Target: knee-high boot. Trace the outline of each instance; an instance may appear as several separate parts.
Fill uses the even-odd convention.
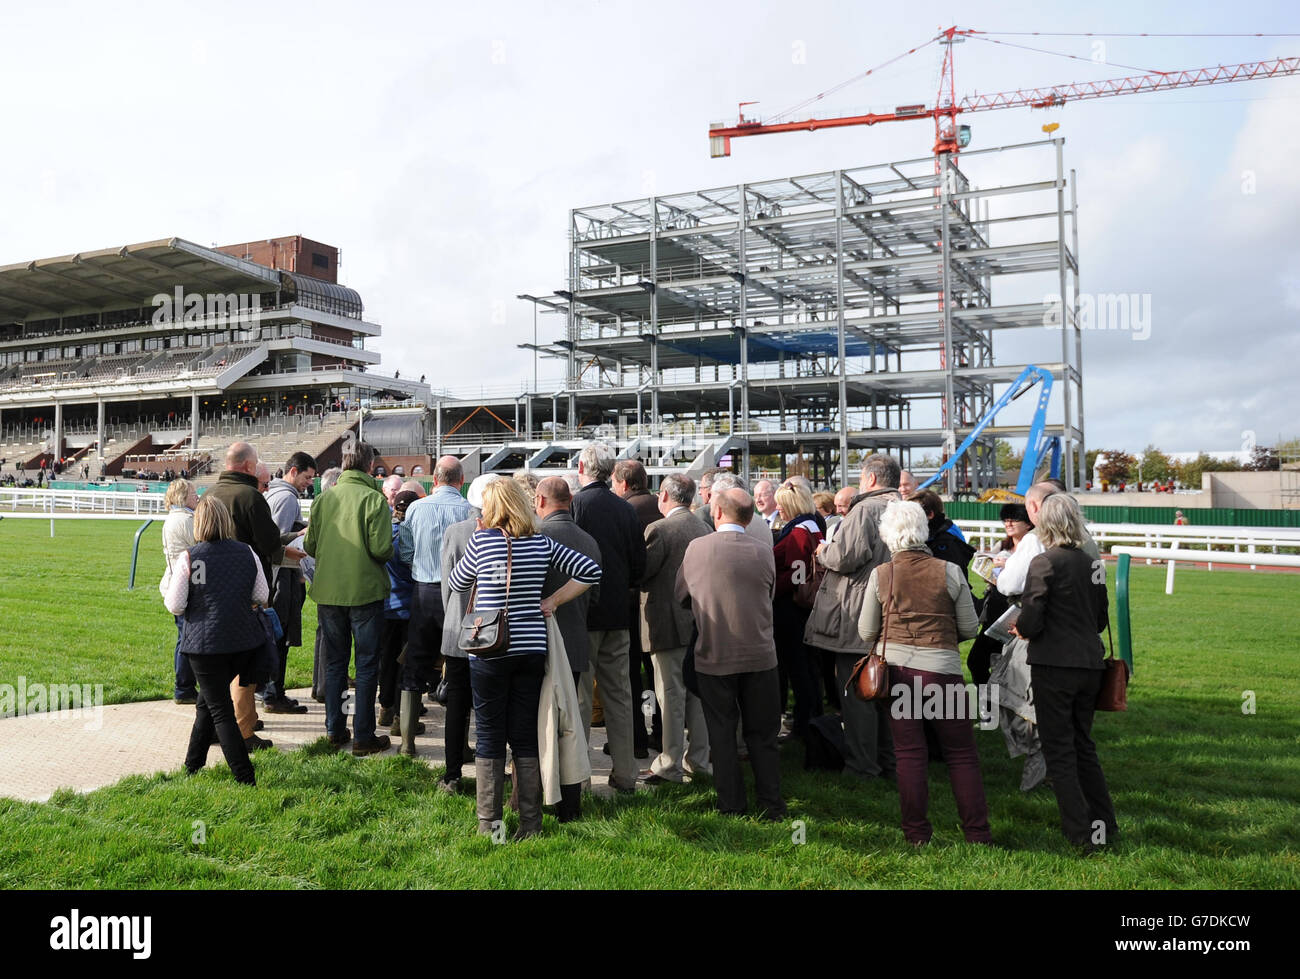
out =
[[[419,711],[421,694],[417,691],[401,690],[399,722],[402,744],[399,753],[415,758],[418,754],[415,744],[415,738],[418,733],[422,733],[424,726],[419,720]]]
[[[539,758],[520,758],[516,756],[514,760],[514,781],[518,791],[518,806],[520,817],[520,826],[514,838],[517,841],[540,833],[542,828],[542,797],[543,791]]]
[[[483,835],[491,835],[502,818],[502,806],[505,758],[495,759],[475,758],[477,804],[476,808],[479,823],[478,832]]]

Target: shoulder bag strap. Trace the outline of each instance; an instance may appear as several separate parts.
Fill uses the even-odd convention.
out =
[[[477,595],[477,571],[470,591],[466,609],[466,614],[474,612]],[[471,534],[471,543],[473,538],[473,534]],[[443,573],[447,573],[446,568]]]
[[[512,574],[512,551],[510,535],[503,529],[502,532],[505,539],[507,550],[507,574],[505,598],[505,607],[508,612],[510,587]]]
[[[882,660],[886,660],[887,638],[889,613],[895,603],[894,596],[895,575],[891,566],[889,574],[889,600],[884,609],[881,638],[881,651],[880,655]],[[877,585],[879,590],[880,575],[877,574]],[[882,563],[879,568],[886,567]]]

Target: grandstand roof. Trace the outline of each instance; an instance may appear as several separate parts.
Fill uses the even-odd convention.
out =
[[[153,305],[152,297],[181,285],[187,292],[262,293],[279,287],[281,280],[278,271],[176,237],[167,239],[0,266],[0,322],[19,322],[37,318],[72,315],[110,309]]]

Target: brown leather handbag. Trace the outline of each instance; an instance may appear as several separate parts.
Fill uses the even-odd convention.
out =
[[[509,645],[508,610],[512,565],[511,538],[503,529],[507,550],[505,608],[492,610],[478,610],[474,608],[477,596],[477,580],[471,592],[469,607],[461,623],[458,644],[459,648],[481,658],[489,658],[506,654]]]
[[[1102,683],[1095,705],[1095,711],[1127,711],[1127,687],[1129,679],[1128,665],[1124,660],[1115,658],[1109,622],[1107,628],[1109,655],[1104,661],[1105,670]]]
[[[887,698],[889,694],[888,666],[885,657],[889,613],[894,604],[892,591],[893,580],[891,575],[891,591],[889,603],[885,606],[879,653],[874,648],[856,663],[845,691],[846,697],[850,691],[861,701],[868,702]]]

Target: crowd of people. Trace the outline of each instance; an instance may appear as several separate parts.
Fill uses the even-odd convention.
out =
[[[545,804],[564,822],[579,819],[591,772],[587,748],[593,724],[603,724],[616,792],[710,776],[720,812],[785,819],[778,752],[786,741],[830,743],[846,778],[896,784],[903,835],[913,845],[927,844],[929,761],[945,762],[966,841],[987,845],[993,838],[959,651],[961,641],[975,638],[966,664],[976,685],[996,685],[997,718],[1012,756],[1025,755],[1022,790],[1051,782],[1067,839],[1087,851],[1114,842],[1116,819],[1089,730],[1104,665],[1100,638],[1108,615],[1104,568],[1074,499],[1056,482],[1040,483],[1001,512],[1007,536],[994,551],[986,595],[973,596],[968,574],[975,552],[942,504],[884,453],[864,458],[858,486],[818,493],[802,476],[747,483],[728,469],[664,476],[653,493],[644,466],[592,441],[579,455],[576,477],[485,473],[466,486],[461,462],[447,455],[434,463],[431,490],[397,475],[377,480],[376,452],[365,442],[351,444],[339,468],[324,473],[307,522],[299,504],[317,476],[315,459],[296,452],[273,479],[248,444],[231,445],[220,478],[200,499],[190,481],[177,478],[167,490],[162,594],[177,623],[174,700],[197,708],[185,767],[202,768],[210,744],[219,743],[237,781],[255,783],[251,754],[271,746],[257,713],[306,713],[284,690],[288,649],[303,644],[302,609],[308,593],[317,607],[313,695],[325,704],[325,737],[361,757],[391,748],[414,757],[428,710],[444,710],[442,790],[459,793],[465,766],[473,765],[479,832],[501,832],[508,761],[519,839],[540,832]],[[873,650],[888,665],[883,697],[857,695],[863,658]],[[1021,613],[1004,644],[983,633],[1013,604]],[[753,770],[755,798],[750,806],[742,772],[746,761]]]

